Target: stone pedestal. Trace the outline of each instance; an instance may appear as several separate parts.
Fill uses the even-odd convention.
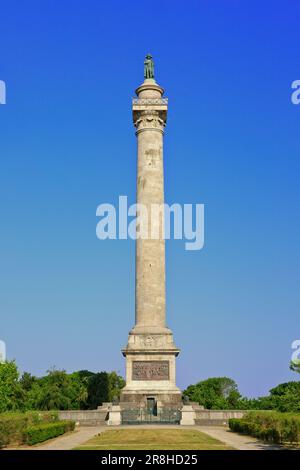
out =
[[[167,115],[168,101],[163,95],[164,91],[153,78],[147,78],[141,86],[136,90],[137,98],[133,99],[133,121],[136,129],[138,153],[137,164],[137,202],[147,209],[146,219],[144,213],[138,210],[139,222],[139,236],[136,241],[136,284],[135,325],[129,334],[128,345],[121,351],[126,358],[126,385],[121,394],[121,402],[131,402],[139,406],[147,406],[147,400],[155,400],[160,402],[161,406],[181,406],[181,393],[176,385],[175,370],[175,359],[180,350],[174,344],[172,332],[166,325],[165,302],[165,241],[163,236],[164,210],[163,138]],[[160,216],[155,219],[151,217],[154,204],[162,209]]]
[[[129,339],[127,348],[122,351],[126,359],[126,385],[121,394],[121,401],[131,402],[140,406],[147,406],[147,399],[154,398],[162,406],[177,407],[181,406],[181,392],[176,385],[176,376],[175,357],[178,355],[179,351],[174,344],[171,331],[159,334],[150,333],[146,334],[138,333],[137,335],[134,331],[129,334]]]
[[[110,407],[109,414],[108,423],[106,423],[110,426],[119,426],[121,423],[121,407],[118,405],[113,405]]]
[[[182,417],[180,423],[180,425],[195,425],[195,416],[196,418],[195,412],[192,405],[183,405],[182,410],[181,408]]]

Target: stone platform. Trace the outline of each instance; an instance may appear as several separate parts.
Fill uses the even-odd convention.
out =
[[[113,405],[112,403],[105,403],[96,410],[79,410],[59,411],[59,419],[64,420],[73,420],[83,426],[105,426],[112,423],[115,425],[121,425],[121,417],[122,411],[133,409],[133,402],[123,402],[117,405]],[[174,410],[180,410],[181,414],[181,425],[212,426],[227,426],[229,418],[242,418],[246,411],[240,410],[208,410],[202,409],[197,403],[192,403],[188,405],[183,405],[181,402],[180,406],[176,405],[174,406]],[[154,418],[151,424],[159,423],[159,419]]]

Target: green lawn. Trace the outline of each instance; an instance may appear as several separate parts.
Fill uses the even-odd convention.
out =
[[[82,450],[227,450],[231,449],[229,446],[201,432],[195,430],[169,429],[134,429],[106,430],[75,449]]]

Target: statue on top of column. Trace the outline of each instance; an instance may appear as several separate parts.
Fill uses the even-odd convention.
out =
[[[147,79],[154,79],[154,63],[151,54],[147,54],[144,61],[144,78]]]

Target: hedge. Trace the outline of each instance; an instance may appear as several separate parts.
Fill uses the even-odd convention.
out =
[[[9,444],[16,445],[22,444],[24,439],[23,433],[26,428],[36,425],[40,423],[50,423],[58,421],[58,414],[56,411],[46,412],[33,411],[31,412],[19,413],[13,412],[0,413],[0,448],[5,446]]]
[[[59,421],[51,423],[42,423],[37,425],[31,426],[26,429],[23,434],[23,441],[29,445],[33,445],[37,443],[46,441],[47,440],[58,436],[63,434],[68,431],[73,431],[75,427],[75,421]]]
[[[263,412],[248,412],[243,418],[239,419],[234,418],[229,420],[229,426],[231,430],[239,433],[249,435],[260,439],[269,442],[280,444],[286,443],[297,444],[300,442],[300,414],[294,413],[284,413],[269,411]]]

